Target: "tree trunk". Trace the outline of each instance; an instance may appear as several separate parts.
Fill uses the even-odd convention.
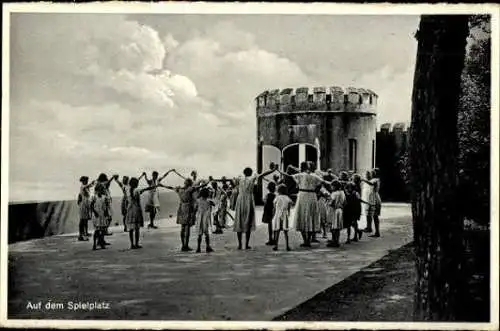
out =
[[[446,16],[422,16],[417,34],[418,46],[412,101],[412,121],[411,128],[410,161],[413,221],[416,256],[417,280],[415,296],[415,319],[429,321],[456,321],[460,319],[460,310],[465,304],[460,302],[463,279],[462,275],[463,243],[463,224],[456,207],[458,138],[457,133],[457,120],[461,73],[464,66],[465,49],[468,32],[468,16],[448,15]]]

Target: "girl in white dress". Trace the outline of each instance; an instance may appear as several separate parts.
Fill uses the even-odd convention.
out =
[[[106,243],[104,239],[105,231],[108,224],[108,221],[111,208],[111,201],[109,197],[106,193],[106,187],[102,183],[98,183],[95,188],[95,194],[91,202],[91,208],[94,215],[94,229],[93,246],[93,250],[96,250],[98,244],[102,249],[106,249]]]
[[[79,227],[79,241],[88,241],[88,222],[92,217],[91,203],[90,188],[94,185],[95,181],[92,181],[90,184],[88,183],[89,179],[87,176],[82,176],[80,179],[81,184],[80,191],[78,197],[77,203],[79,207],[80,220]]]
[[[274,241],[275,245],[273,250],[278,251],[279,236],[281,231],[285,232],[284,233],[286,245],[286,250],[290,251],[288,235],[289,226],[290,210],[293,203],[291,199],[287,196],[287,186],[282,184],[278,186],[278,196],[274,200],[274,214],[272,220],[272,227],[274,234]]]
[[[362,180],[365,184],[369,191],[367,199],[370,204],[367,215],[367,224],[369,220],[366,233],[367,232],[372,232],[372,219],[375,227],[375,234],[369,236],[374,238],[380,237],[380,223],[379,218],[381,210],[381,200],[379,192],[380,186],[380,182],[378,169],[376,168],[371,171],[372,172],[367,172],[367,180]]]
[[[304,242],[300,247],[311,247],[311,243],[313,238],[313,233],[320,230],[319,221],[319,212],[317,195],[317,191],[321,185],[330,184],[317,175],[312,173],[307,162],[302,162],[301,165],[300,172],[293,175],[283,172],[282,175],[293,179],[297,184],[299,189],[294,214],[294,219],[295,229],[301,233]],[[289,166],[289,169],[298,170],[292,166]]]
[[[199,253],[201,252],[201,244],[203,236],[205,237],[206,247],[206,253],[214,252],[210,245],[210,234],[212,226],[211,218],[212,209],[215,204],[210,198],[209,200],[210,192],[208,188],[202,188],[199,193],[199,197],[196,204],[195,211],[195,232],[197,232],[198,238],[198,243],[196,252]]]
[[[127,176],[122,176],[122,181],[116,180],[117,184],[119,185],[122,190],[123,195],[121,203],[121,211],[123,220],[124,232],[129,232],[127,231],[126,220],[126,215],[128,207],[127,206],[128,202],[128,198],[127,196],[130,190],[129,181],[129,177]]]
[[[145,211],[149,214],[150,222],[148,225],[148,228],[156,229],[158,228],[154,224],[155,217],[157,216],[160,211],[160,207],[159,192],[157,189],[158,186],[161,182],[169,173],[173,171],[173,169],[168,171],[160,178],[158,178],[159,175],[157,171],[152,171],[152,178],[148,180],[147,174],[144,172],[139,179],[144,177],[149,187],[152,187],[148,195],[145,206]]]
[[[98,185],[102,185],[104,189],[104,193],[107,197],[108,201],[109,199],[110,206],[107,212],[107,219],[106,224],[103,231],[105,236],[109,236],[113,234],[109,232],[109,228],[112,222],[113,214],[113,210],[111,207],[112,199],[110,191],[110,186],[112,181],[118,178],[118,175],[114,175],[110,178],[108,179],[107,175],[103,173],[101,173],[98,177],[97,181]],[[107,246],[110,243],[106,243]]]
[[[343,227],[343,210],[346,200],[345,195],[340,182],[336,180],[332,183],[333,192],[331,195],[331,200],[330,207],[328,211],[328,217],[332,235],[332,241],[326,246],[331,247],[339,247],[340,232]]]
[[[362,199],[369,202],[371,204],[364,207],[361,212],[365,215],[366,221],[366,227],[363,231],[367,233],[372,233],[372,223],[374,211],[373,202],[373,197],[374,189],[371,183],[372,176],[370,171],[366,171],[366,179],[361,179],[362,185]]]

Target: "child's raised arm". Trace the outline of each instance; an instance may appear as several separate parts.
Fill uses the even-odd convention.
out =
[[[363,178],[361,178],[361,181],[366,183],[367,184],[371,186],[374,186],[375,184],[375,183],[370,181]]]
[[[169,170],[160,178],[159,178],[158,182],[160,182],[165,178],[172,172],[175,172],[175,169],[171,169]]]
[[[259,174],[257,174],[257,178],[260,178],[268,175],[276,171],[280,171],[278,170],[278,166],[273,163],[271,163],[268,170],[265,171]]]
[[[84,185],[85,190],[87,188],[93,187],[91,186],[95,185],[96,180],[93,180],[93,181],[86,185]]]
[[[182,175],[174,169],[173,172],[178,175],[178,176],[184,180],[188,179],[186,177]]]
[[[146,188],[141,189],[137,192],[139,192],[139,194],[145,193],[144,192],[152,190],[158,187],[158,185],[153,185],[155,186],[150,186]]]
[[[157,185],[157,187],[160,187],[165,188],[170,190],[174,190],[178,189],[178,187],[174,187],[161,184]]]

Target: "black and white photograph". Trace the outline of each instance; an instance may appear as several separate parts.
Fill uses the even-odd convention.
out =
[[[80,4],[3,4],[1,216],[0,325],[8,327],[93,327],[199,329],[217,328],[304,329],[498,329],[498,232],[499,5],[400,5],[276,3],[114,3]]]

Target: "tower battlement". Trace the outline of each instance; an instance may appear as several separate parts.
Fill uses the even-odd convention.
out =
[[[267,90],[263,92],[256,97],[256,109],[259,116],[281,112],[325,111],[344,112],[360,112],[376,114],[377,101],[378,97],[376,93],[369,89],[350,87],[344,88],[336,86],[327,87],[324,86],[320,87],[304,87]]]

